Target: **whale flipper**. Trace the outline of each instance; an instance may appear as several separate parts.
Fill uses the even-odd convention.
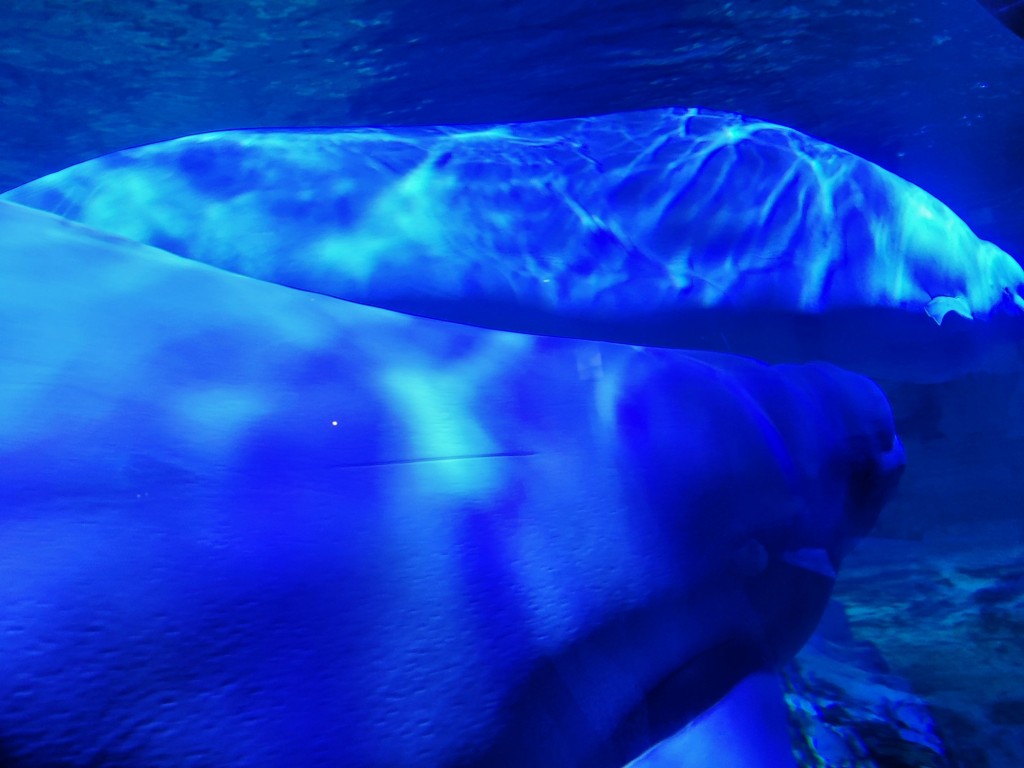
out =
[[[741,680],[724,698],[668,739],[662,741],[625,768],[702,768],[717,765],[751,768],[796,768],[790,736],[790,729],[782,685],[776,674],[758,673]]]

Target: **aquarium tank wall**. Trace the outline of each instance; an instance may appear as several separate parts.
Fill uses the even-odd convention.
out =
[[[1024,517],[1024,132],[1024,18],[1018,4],[975,0],[496,3],[269,0],[12,0],[0,20],[0,766],[67,766],[449,766],[831,768],[1015,768],[1024,764]]]

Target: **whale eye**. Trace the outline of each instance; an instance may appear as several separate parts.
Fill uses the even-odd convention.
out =
[[[740,545],[733,553],[733,561],[740,574],[747,577],[756,575],[764,571],[768,564],[769,558],[768,551],[762,543],[755,538],[749,538]]]

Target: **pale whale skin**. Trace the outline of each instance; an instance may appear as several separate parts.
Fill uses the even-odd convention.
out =
[[[383,307],[493,328],[641,344],[731,351],[779,363],[824,359],[885,379],[941,381],[975,370],[1017,370],[1024,331],[1024,271],[1008,254],[976,237],[953,211],[919,188],[869,162],[783,126],[736,115],[693,109],[665,109],[545,122],[478,126],[242,130],[198,135],[109,154],[26,184],[4,197],[217,266],[266,280]]]
[[[503,333],[407,316],[252,280],[96,232],[40,212],[0,202],[0,552],[0,754],[5,765],[516,766],[620,766],[701,712],[744,676],[777,665],[799,647],[819,616],[844,550],[870,527],[902,471],[902,451],[885,398],[869,380],[824,364],[771,367],[738,357]]]

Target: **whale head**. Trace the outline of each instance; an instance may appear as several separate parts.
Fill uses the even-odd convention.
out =
[[[905,468],[906,456],[881,389],[869,386],[829,364],[813,364],[793,372],[794,377],[804,377],[833,404],[843,404],[831,414],[843,427],[819,433],[831,445],[800,454],[814,459],[802,471],[811,479],[791,519],[754,533],[743,553],[751,573],[747,593],[761,620],[769,646],[777,659],[790,659],[810,636],[823,612],[843,559],[873,528],[883,507],[894,495]],[[800,426],[782,413],[776,421],[784,434]],[[787,441],[799,439],[789,433]]]

